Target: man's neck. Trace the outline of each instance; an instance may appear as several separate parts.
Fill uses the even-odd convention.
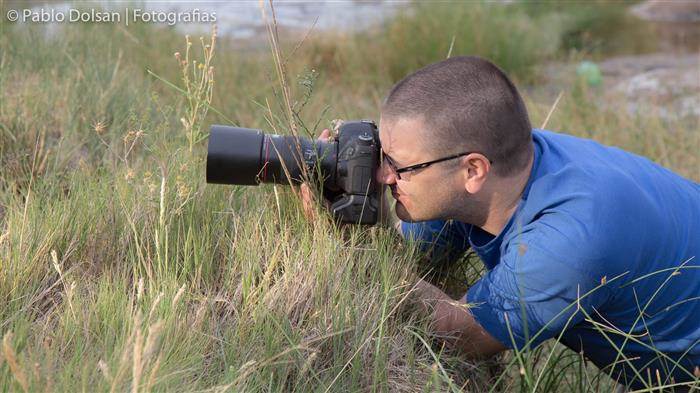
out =
[[[517,209],[523,193],[530,177],[534,159],[531,157],[526,169],[514,176],[506,178],[499,178],[493,186],[494,191],[489,202],[485,221],[479,227],[485,231],[496,236],[503,230]]]

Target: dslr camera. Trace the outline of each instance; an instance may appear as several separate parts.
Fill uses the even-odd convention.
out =
[[[213,125],[210,130],[206,168],[206,183],[246,185],[256,185],[261,183],[296,184],[306,180],[321,180],[324,196],[331,201],[331,212],[338,222],[372,225],[377,222],[379,207],[379,194],[374,174],[380,163],[380,146],[377,127],[372,120],[344,122],[340,127],[336,139],[327,141],[313,140],[301,137],[266,134],[261,130],[219,125]],[[309,174],[316,179],[304,179],[304,173]]]

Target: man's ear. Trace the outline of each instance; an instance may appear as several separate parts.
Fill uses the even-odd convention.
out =
[[[491,169],[491,165],[488,159],[483,154],[477,153],[472,153],[461,158],[460,164],[464,177],[464,186],[467,192],[471,194],[476,194],[482,189]]]

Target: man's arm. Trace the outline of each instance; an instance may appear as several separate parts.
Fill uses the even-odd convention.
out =
[[[488,358],[508,348],[494,338],[479,325],[471,314],[466,303],[462,300],[453,300],[440,289],[421,279],[416,283],[414,298],[416,303],[427,313],[431,315],[433,332],[445,340],[448,345],[463,352],[468,358]]]
[[[413,291],[415,302],[427,313],[431,315],[433,333],[443,338],[448,345],[458,349],[470,358],[488,358],[506,349],[504,345],[494,338],[479,325],[468,310],[467,304],[462,300],[454,300],[437,287],[420,278]],[[387,197],[387,193],[381,193],[380,222],[382,226],[395,228],[401,234],[401,222],[393,213],[391,203]]]

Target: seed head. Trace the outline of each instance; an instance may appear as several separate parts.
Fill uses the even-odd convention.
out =
[[[106,125],[104,122],[100,121],[96,121],[96,122],[92,124],[93,129],[97,134],[101,134],[105,131],[106,127]]]

